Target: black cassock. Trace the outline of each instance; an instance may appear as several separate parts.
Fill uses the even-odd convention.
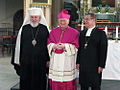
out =
[[[21,67],[20,76],[20,90],[46,90],[46,61],[50,60],[49,59],[49,57],[47,47],[47,39],[49,35],[49,33],[47,27],[41,24],[40,23],[37,27],[33,27],[29,24],[24,26],[23,25],[23,29],[21,35],[21,40],[20,57],[20,69]],[[35,46],[32,43],[32,41],[35,37],[36,42],[37,42]]]
[[[107,38],[105,32],[96,28],[94,28],[91,33],[90,37],[86,37],[85,35],[86,35],[87,30],[85,30],[81,31],[80,35],[80,39],[78,40],[80,40],[79,44],[80,42],[80,47],[78,51],[77,60],[77,64],[80,64],[79,80],[81,85],[89,86],[94,87],[100,86],[101,84],[101,77],[102,73],[100,74],[98,74],[98,67],[103,67],[104,69],[105,65],[107,52]]]

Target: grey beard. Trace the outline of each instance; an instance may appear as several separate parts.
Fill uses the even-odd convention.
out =
[[[29,24],[33,27],[37,27],[39,23],[34,23],[36,24],[31,23]]]

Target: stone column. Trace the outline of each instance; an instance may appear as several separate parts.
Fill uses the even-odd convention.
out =
[[[24,17],[27,13],[27,11],[30,6],[30,5],[32,2],[32,0],[24,0]]]

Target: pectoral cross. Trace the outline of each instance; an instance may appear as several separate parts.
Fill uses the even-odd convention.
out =
[[[84,45],[84,49],[86,49],[88,45],[86,42]]]

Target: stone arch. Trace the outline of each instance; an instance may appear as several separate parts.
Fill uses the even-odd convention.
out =
[[[21,9],[19,10],[14,14],[13,19],[13,35],[17,35],[17,33],[22,25],[23,21],[23,15],[24,17],[23,13],[24,15],[23,10],[24,9]]]

